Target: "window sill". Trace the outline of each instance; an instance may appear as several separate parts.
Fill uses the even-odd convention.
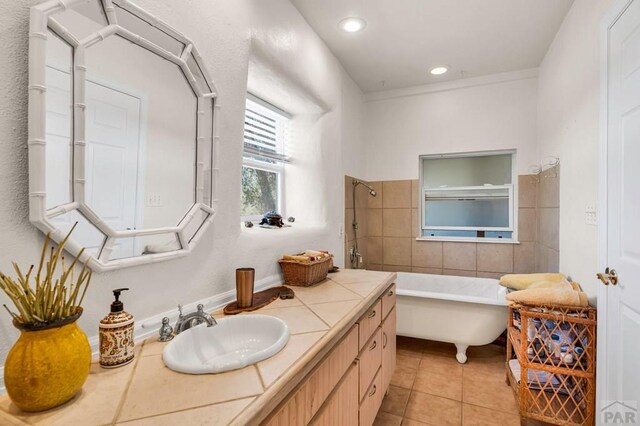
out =
[[[417,237],[415,241],[429,241],[452,242],[473,242],[477,243],[508,244],[520,244],[520,242],[516,240],[512,239],[492,238],[484,238],[462,237],[437,237]]]

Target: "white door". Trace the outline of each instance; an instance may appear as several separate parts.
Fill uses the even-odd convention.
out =
[[[606,417],[603,411],[612,410],[620,415],[619,419],[640,421],[638,410],[640,403],[640,0],[633,0],[618,18],[609,24],[606,36],[608,49],[607,62],[606,142],[606,182],[606,194],[602,194],[606,220],[606,229],[601,232],[603,239],[600,246],[603,251],[603,265],[615,270],[618,278],[615,286],[609,272],[610,284],[601,288],[599,292],[600,323],[599,334],[600,362],[604,362],[599,371],[600,424],[613,424],[615,419],[613,413]]]
[[[86,122],[86,172],[85,202],[113,229],[118,230],[135,229],[139,187],[138,176],[138,166],[140,139],[140,99],[117,90],[87,80],[86,87],[86,101],[87,105]],[[117,242],[113,247],[112,258],[132,257],[134,253],[134,238],[129,238]]]
[[[47,65],[46,72],[47,87],[46,106],[46,157],[47,209],[70,203],[73,199],[72,192],[72,137],[71,133],[72,121],[71,114],[72,110],[71,89],[71,78],[69,73]],[[54,217],[51,221],[60,229],[67,233],[75,222],[79,223],[74,232],[73,238],[92,256],[98,256],[106,237],[76,211]]]

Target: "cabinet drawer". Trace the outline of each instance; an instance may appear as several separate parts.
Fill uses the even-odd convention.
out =
[[[365,399],[361,402],[359,410],[359,426],[371,426],[376,418],[379,409],[381,405],[384,392],[382,388],[381,377],[380,371],[376,375],[374,380],[369,387],[365,395]]]
[[[365,343],[369,340],[376,330],[381,323],[381,301],[379,300],[374,303],[372,307],[362,316],[358,322],[359,326],[359,348],[360,350],[364,347]]]
[[[383,323],[382,330],[382,381],[383,390],[386,392],[392,378],[396,363],[396,309],[393,308]]]
[[[292,393],[285,402],[276,409],[274,415],[264,423],[273,426],[290,426],[307,425],[318,411],[355,359],[358,353],[358,328],[355,324],[340,343],[336,345],[327,356],[300,386],[297,390]]]
[[[359,402],[357,397],[358,393],[358,370],[355,364],[353,364],[338,387],[328,399],[310,424],[314,426],[356,425],[358,421]]]
[[[376,374],[382,363],[382,331],[379,327],[376,332],[367,343],[359,355],[359,378],[360,382],[359,389],[360,400],[364,399],[367,390],[371,384]]]
[[[381,301],[382,319],[386,318],[387,316],[396,305],[396,286],[394,283],[381,297]]]

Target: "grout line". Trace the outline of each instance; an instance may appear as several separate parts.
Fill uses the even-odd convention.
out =
[[[267,387],[265,384],[264,380],[257,365],[259,363],[255,363],[251,365],[254,367],[257,374],[260,382],[263,389],[263,393],[266,391]]]
[[[235,398],[228,400],[220,401],[202,405],[195,406],[187,408],[165,413],[155,414],[137,418],[129,419],[124,422],[120,423],[124,425],[131,424],[140,420],[157,418],[171,414],[180,413],[186,412],[191,410],[203,408],[237,401],[250,398],[255,399],[263,394],[254,394],[246,396]],[[243,413],[241,412],[236,415],[229,424],[238,416]],[[252,401],[246,406],[250,406],[249,405],[254,402]]]
[[[122,413],[123,406],[125,405],[133,379],[137,371],[138,364],[142,358],[148,358],[146,357],[142,357],[141,355],[146,345],[146,338],[142,343],[139,354],[139,356],[135,356],[134,359],[133,367],[121,398],[119,401],[111,424],[114,425],[117,423]]]

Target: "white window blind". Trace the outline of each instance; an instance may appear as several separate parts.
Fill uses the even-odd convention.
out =
[[[287,122],[290,117],[287,113],[253,96],[247,97],[244,130],[244,155],[245,159],[253,160],[265,163],[275,164],[289,162],[289,158],[286,154],[287,126]]]

